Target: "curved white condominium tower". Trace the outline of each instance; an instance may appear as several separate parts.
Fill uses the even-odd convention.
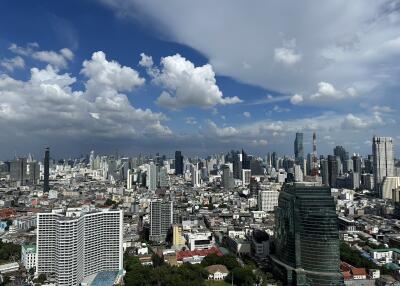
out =
[[[56,284],[62,286],[79,285],[85,277],[104,271],[118,271],[123,269],[123,251],[122,247],[123,235],[123,214],[122,210],[102,210],[84,211],[80,209],[69,209],[65,212],[58,210],[54,210],[50,213],[39,213],[37,216],[37,263],[36,268],[37,274],[45,273],[54,275],[56,279]]]

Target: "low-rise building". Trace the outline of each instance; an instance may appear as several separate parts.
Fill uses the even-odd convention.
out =
[[[23,245],[21,249],[21,261],[23,266],[28,270],[32,268],[36,267],[37,254],[36,251],[36,245]]]

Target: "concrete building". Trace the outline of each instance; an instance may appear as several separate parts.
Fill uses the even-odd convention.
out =
[[[270,212],[274,211],[274,209],[278,204],[278,202],[279,192],[275,190],[260,190],[258,194],[258,209],[261,211]]]
[[[251,178],[251,170],[249,169],[242,169],[242,185],[244,186],[248,186],[250,184]]]
[[[78,285],[88,276],[107,271],[112,271],[116,272],[123,269],[123,212],[120,210],[98,210],[88,211],[79,208],[75,209],[69,209],[65,212],[58,210],[54,210],[50,213],[39,213],[37,216],[37,256],[36,271],[37,275],[53,273],[56,279],[56,284],[60,286],[73,286]]]
[[[374,136],[372,144],[373,161],[374,183],[374,189],[377,194],[382,198],[382,194],[381,185],[385,177],[394,177],[394,158],[393,141],[391,137],[378,137]]]
[[[37,253],[36,245],[23,245],[21,248],[21,262],[27,271],[28,270],[32,268],[36,267]]]
[[[169,201],[164,201],[160,199],[155,199],[150,202],[150,238],[149,236],[150,241],[154,241],[159,242],[165,241],[166,236],[169,229],[173,223],[173,203]]]

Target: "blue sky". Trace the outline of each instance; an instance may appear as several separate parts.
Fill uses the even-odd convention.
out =
[[[334,145],[343,145],[352,153],[371,153],[371,137],[375,135],[398,137],[398,110],[400,35],[399,3],[395,1],[346,1],[342,0],[319,3],[312,1],[268,1],[234,1],[141,1],[137,0],[25,1],[1,1],[0,8],[0,127],[0,158],[31,152],[39,155],[43,147],[49,145],[57,156],[77,155],[93,149],[101,153],[119,151],[126,154],[159,152],[169,154],[180,148],[184,153],[203,155],[242,147],[254,154],[264,155],[271,151],[292,154],[294,133],[299,130],[305,132],[306,150],[311,152],[310,141],[312,132],[317,131],[319,153],[331,153]]]

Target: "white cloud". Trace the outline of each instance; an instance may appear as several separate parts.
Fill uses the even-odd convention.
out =
[[[123,92],[130,91],[144,84],[146,79],[140,77],[138,71],[126,66],[121,66],[117,61],[108,61],[104,52],[100,51],[93,53],[91,60],[85,60],[83,63],[83,67],[81,73],[90,79],[86,82],[87,89],[91,92],[96,93],[108,90],[114,91],[121,91]]]
[[[297,94],[293,95],[290,99],[290,102],[294,105],[298,105],[302,103],[304,100],[303,96],[299,94]]]
[[[224,97],[216,83],[215,74],[211,65],[207,64],[196,68],[193,63],[178,54],[162,58],[160,70],[153,66],[149,56],[142,54],[140,65],[146,67],[149,75],[153,77],[153,82],[165,89],[156,101],[158,105],[171,109],[181,109],[185,107],[193,106],[203,108],[211,108],[217,105],[225,105],[238,103],[242,101],[237,97]]]
[[[87,79],[85,83],[86,88],[82,90],[74,90],[72,86],[76,82],[76,78],[66,73],[62,74],[50,64],[44,69],[32,68],[30,79],[26,81],[16,80],[9,76],[4,74],[0,76],[0,127],[3,136],[15,141],[17,136],[27,136],[27,138],[59,138],[59,142],[68,142],[74,139],[78,139],[83,141],[102,138],[108,140],[149,138],[170,136],[173,132],[162,123],[167,119],[163,114],[153,112],[149,109],[135,108],[121,91],[130,91],[144,83],[136,71],[129,67],[123,66],[114,61],[107,61],[104,52],[95,52],[90,60],[85,61],[81,72]]]
[[[247,118],[250,118],[251,116],[250,112],[245,111],[244,113],[243,111],[243,116]]]
[[[372,109],[373,111],[378,112],[386,113],[390,113],[395,111],[392,107],[388,106],[384,106],[376,105],[377,106],[373,106]]]
[[[315,100],[339,100],[353,98],[358,96],[358,94],[355,88],[353,87],[348,88],[344,91],[340,91],[336,90],[334,86],[330,83],[326,82],[321,82],[319,83],[318,84],[318,92],[310,96],[310,99]]]
[[[356,131],[362,129],[363,129],[380,126],[384,125],[383,119],[382,118],[379,113],[375,112],[372,117],[368,117],[362,118],[363,117],[358,117],[352,114],[351,113],[346,116],[342,122],[341,127],[344,129],[348,129]]]
[[[7,70],[11,72],[15,70],[13,69],[23,69],[25,66],[25,62],[23,58],[19,56],[9,59],[4,59],[0,61],[0,65],[7,69]]]
[[[25,47],[20,47],[14,43],[10,45],[9,50],[16,54],[27,57],[30,57],[36,60],[44,62],[50,64],[56,68],[67,68],[69,61],[73,60],[74,54],[70,49],[66,48],[61,49],[59,52],[53,51],[36,50],[40,47],[37,43],[30,43]]]
[[[292,65],[298,63],[302,58],[301,54],[297,54],[293,49],[283,47],[281,48],[276,48],[274,51],[274,57],[275,61],[288,65]]]
[[[384,90],[389,84],[398,89],[400,85],[398,79],[400,75],[400,40],[399,35],[400,11],[393,0],[359,0],[349,1],[345,0],[311,1],[254,1],[251,6],[245,1],[219,1],[205,0],[201,2],[172,0],[167,2],[160,0],[149,1],[131,0],[99,0],[116,11],[119,16],[130,17],[136,21],[142,21],[157,28],[161,38],[186,45],[198,51],[208,59],[217,75],[229,76],[241,82],[252,84],[285,94],[302,94],[307,97],[315,92],[315,86],[322,82],[334,83],[335,90],[341,92],[345,96],[354,96],[353,89],[345,90],[351,86],[367,100],[385,96]],[[340,106],[344,106],[348,103],[343,101]],[[320,97],[327,98],[320,92]],[[291,69],[286,67],[291,64]],[[179,10],[179,14],[174,13]]]

